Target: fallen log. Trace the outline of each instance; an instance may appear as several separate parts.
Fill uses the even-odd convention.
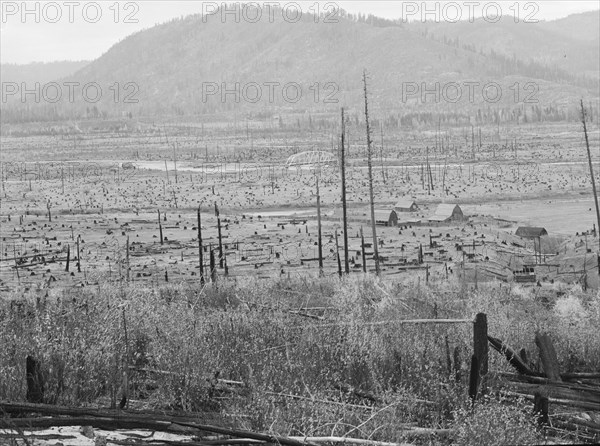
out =
[[[554,444],[562,444],[556,442],[562,440],[563,442],[566,435],[575,435],[578,441],[588,440],[594,444],[594,437],[585,434],[580,430],[567,429],[565,426],[557,427],[559,426],[546,426],[545,429],[546,433],[555,432],[561,435],[558,437],[548,436],[549,439],[553,438],[555,442]]]
[[[336,443],[355,444],[371,446],[401,446],[403,445],[410,446],[406,443],[395,443],[348,437],[289,437],[298,440],[306,439],[305,440],[316,444],[325,443]],[[401,432],[401,436],[409,438],[419,438],[435,436],[440,437],[448,437],[456,432],[452,429],[417,428],[412,428]]]
[[[133,366],[129,366],[128,369],[135,372],[163,375],[178,376],[182,376],[185,374],[181,372],[175,372],[157,369],[153,369]],[[217,378],[216,383],[225,385],[238,386],[245,386],[244,382],[225,379]],[[212,382],[216,380],[209,375],[186,375],[189,377],[197,378],[205,381]]]
[[[497,374],[506,378],[513,382],[517,382],[533,384],[549,385],[558,388],[563,388],[581,392],[587,392],[592,395],[596,395],[600,396],[600,385],[592,385],[559,381],[553,381],[544,377],[537,377],[504,372],[498,372]]]
[[[10,433],[0,433],[0,438],[15,439],[23,439],[23,438],[27,440],[31,439],[36,440],[61,440],[76,439],[77,437],[73,435],[61,434],[38,434],[30,433],[32,434]]]
[[[14,268],[26,268],[38,265],[43,265],[60,262],[64,262],[66,261],[66,257],[63,259],[49,259],[42,261],[33,262],[24,264],[19,264],[11,267]]]
[[[497,351],[505,356],[508,361],[519,373],[530,376],[540,376],[540,374],[531,370],[525,363],[517,353],[508,346],[498,339],[488,335],[488,340],[492,347]]]
[[[548,399],[549,403],[570,407],[574,407],[594,411],[600,411],[600,404],[597,404],[589,402],[585,402],[574,400],[563,399],[550,397]],[[534,395],[523,391],[517,391],[501,390],[500,393],[505,395],[519,398],[523,398],[529,400],[534,401]]]
[[[88,425],[103,429],[150,429],[163,431],[180,430],[180,427],[244,438],[250,438],[267,442],[291,446],[311,446],[310,442],[302,442],[284,437],[216,426],[202,424],[171,416],[165,416],[150,414],[142,412],[132,413],[114,410],[99,410],[53,406],[42,404],[19,404],[0,402],[0,410],[9,413],[30,413],[35,412],[56,415],[69,415],[75,417],[69,418],[0,418],[0,425],[8,428],[12,426],[23,427],[34,426],[26,423],[39,423],[43,425],[37,427],[48,427],[58,425],[51,422],[64,423],[60,425]]]
[[[79,416],[75,417],[48,417],[26,418],[0,418],[0,428],[4,429],[45,428],[63,426],[81,426],[88,425],[94,428],[107,430],[126,429],[144,429],[160,431],[181,432],[181,429],[175,428],[171,422],[163,421],[143,420],[135,418],[117,417],[110,418],[106,417],[86,416]],[[187,429],[191,432],[197,432],[199,429]]]
[[[600,434],[600,423],[596,423],[592,421],[590,421],[577,417],[561,414],[552,416],[562,420],[568,422],[589,428],[596,431]]]
[[[554,426],[571,431],[577,432],[578,438],[581,433],[589,435],[591,440],[595,442],[600,441],[600,430],[592,429],[576,423],[566,421],[558,420],[553,420],[553,426]]]
[[[518,390],[532,395],[536,392],[542,390],[550,397],[583,402],[593,403],[600,406],[600,390],[577,386],[563,386],[552,384],[546,384],[542,386],[535,384],[515,382],[511,382],[510,386]]]
[[[200,441],[202,445],[212,446],[229,445],[252,444],[264,444],[264,442],[259,440],[244,438],[227,439],[207,440],[201,438],[197,440]],[[185,443],[188,444],[190,443]]]
[[[382,402],[382,399],[378,396],[369,392],[362,391],[344,383],[337,383],[332,386],[336,389],[346,393],[350,393],[355,395],[361,398],[367,399],[374,402]]]
[[[546,378],[546,374],[533,371],[529,368],[520,354],[518,354],[512,349],[501,341],[501,340],[488,335],[488,340],[491,346],[497,351],[505,356],[508,361],[521,375],[525,375],[533,378],[537,377],[542,378]],[[567,381],[583,379],[590,379],[588,380],[600,379],[600,373],[590,372],[574,372],[570,373],[560,373],[561,381]]]
[[[265,441],[269,443],[273,443],[291,446],[315,446],[315,443],[306,440],[302,441],[293,438],[267,434],[257,433],[235,429],[222,428],[217,426],[202,425],[202,424],[186,422],[176,423],[185,427],[190,427],[209,432],[218,433],[241,438],[248,438]]]
[[[571,373],[562,373],[560,377],[564,380],[586,379],[600,379],[600,373],[594,373],[578,372],[575,372]]]
[[[315,444],[328,443],[333,443],[354,444],[372,446],[413,446],[406,443],[394,443],[378,441],[362,439],[353,438],[349,437],[290,437],[299,440],[305,440]]]
[[[175,422],[180,421],[197,421],[200,417],[206,421],[209,417],[213,423],[220,419],[219,414],[207,412],[197,413],[184,413],[172,411],[147,411],[111,409],[77,408],[72,407],[43,404],[23,403],[12,403],[4,401],[0,401],[0,412],[4,412],[10,414],[21,415],[35,413],[51,416],[56,415],[78,416],[107,417],[109,418],[126,416],[132,418],[137,418],[146,419],[149,417],[153,417]]]

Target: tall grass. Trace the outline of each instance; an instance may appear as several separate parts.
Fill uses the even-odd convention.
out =
[[[469,406],[465,400],[469,358],[472,352],[472,324],[440,325],[400,325],[394,321],[411,318],[473,318],[478,311],[488,313],[489,333],[513,346],[535,352],[534,331],[547,331],[555,341],[562,371],[599,369],[600,365],[600,298],[573,289],[554,306],[536,301],[530,290],[505,284],[480,285],[477,292],[455,282],[435,283],[426,286],[408,285],[370,276],[353,276],[342,279],[221,282],[218,287],[195,288],[174,284],[152,289],[135,284],[53,292],[41,301],[27,295],[0,301],[0,384],[0,399],[18,401],[25,400],[25,357],[29,354],[41,360],[47,380],[45,401],[57,404],[84,405],[104,404],[118,389],[123,371],[130,370],[130,397],[154,408],[218,412],[229,422],[243,427],[289,435],[350,435],[389,441],[401,441],[403,425],[413,423],[421,426],[446,427],[460,422],[466,433],[472,424],[459,415]],[[380,396],[383,401],[372,409],[368,400],[339,391],[339,383]],[[290,313],[304,307],[328,307],[321,320]],[[245,385],[233,392],[223,392],[215,378],[241,381]],[[490,370],[509,370],[505,360],[491,351]],[[522,421],[523,413],[506,411],[503,416]]]

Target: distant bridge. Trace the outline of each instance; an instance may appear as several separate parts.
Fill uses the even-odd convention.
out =
[[[334,156],[331,152],[319,151],[308,151],[295,154],[289,157],[286,162],[286,166],[290,167],[294,166],[313,165],[317,165],[334,163],[336,160]]]

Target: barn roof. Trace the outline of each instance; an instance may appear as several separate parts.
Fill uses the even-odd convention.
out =
[[[548,234],[545,228],[541,227],[532,227],[522,226],[517,229],[516,235],[521,237],[528,238],[540,237]]]
[[[410,209],[414,204],[416,207],[416,203],[414,200],[408,199],[401,199],[395,204],[395,208],[406,209]]]
[[[374,211],[375,215],[375,220],[378,221],[388,221],[392,213],[396,212],[392,209],[377,209]]]
[[[451,215],[445,216],[437,215],[433,215],[428,218],[429,221],[445,221],[449,219],[450,219]]]
[[[451,204],[443,203],[438,205],[435,212],[433,217],[436,217],[436,219],[441,218],[447,218],[451,217],[457,207],[462,214],[462,211],[458,205],[454,204]]]

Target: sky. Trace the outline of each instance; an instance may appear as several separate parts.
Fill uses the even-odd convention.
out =
[[[181,16],[205,12],[209,13],[223,2],[183,1],[36,1],[26,2],[1,0],[0,5],[1,10],[0,27],[0,63],[14,63],[47,62],[61,60],[92,60],[99,57],[113,45],[133,33]],[[518,16],[520,20],[554,20],[575,13],[600,9],[600,1],[489,1],[443,1],[343,1],[331,2],[303,1],[297,2],[303,11],[328,13],[335,7],[340,7],[351,13],[372,14],[389,19],[428,20],[452,21],[486,17],[493,19],[496,15],[496,5],[500,6],[500,15]],[[271,2],[280,6],[293,17],[296,10],[295,2]],[[255,2],[265,15],[269,14],[268,2]],[[226,16],[223,20],[234,20],[233,16]]]

